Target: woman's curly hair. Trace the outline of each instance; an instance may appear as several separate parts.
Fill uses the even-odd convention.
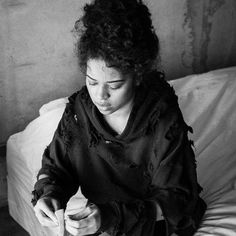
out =
[[[152,24],[150,12],[141,0],[95,0],[90,4],[86,4],[84,8],[84,14],[75,24],[75,30],[80,36],[77,46],[77,50],[81,68],[83,71],[86,70],[86,64],[89,59],[103,59],[107,64],[107,66],[115,67],[123,73],[134,73],[136,78],[142,78],[143,74],[148,72],[152,69],[159,50],[159,41]]]

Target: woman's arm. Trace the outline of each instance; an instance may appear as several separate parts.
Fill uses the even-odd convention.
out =
[[[59,201],[61,207],[65,208],[67,202],[72,195],[77,191],[78,187],[78,183],[76,183],[75,178],[73,174],[73,169],[70,161],[68,155],[68,149],[70,144],[69,133],[71,123],[73,118],[70,113],[70,104],[68,104],[55,132],[53,139],[50,144],[45,150],[43,156],[42,162],[42,166],[38,174],[38,179],[34,187],[32,203],[34,207],[40,198],[47,197],[55,199]]]
[[[199,225],[200,221],[205,210],[206,206],[202,199],[198,196],[201,189],[197,181],[196,166],[195,156],[192,147],[192,143],[188,138],[188,131],[192,131],[191,127],[187,126],[182,117],[181,111],[176,113],[172,114],[167,126],[166,132],[163,132],[163,146],[161,155],[159,157],[159,163],[156,167],[153,175],[151,196],[157,201],[162,210],[166,223],[168,232],[175,232],[179,235],[193,235]]]

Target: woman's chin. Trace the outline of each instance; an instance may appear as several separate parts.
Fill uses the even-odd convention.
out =
[[[114,112],[113,111],[111,108],[112,107],[97,107],[97,108],[101,114],[106,115],[108,115]]]

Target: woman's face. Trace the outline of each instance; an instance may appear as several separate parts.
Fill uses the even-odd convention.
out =
[[[130,112],[135,91],[135,82],[131,75],[124,75],[120,73],[117,69],[111,67],[107,67],[105,61],[98,59],[91,59],[87,61],[86,81],[86,85],[90,96],[94,104],[100,112],[104,115],[117,114],[117,115],[122,114],[123,111]]]

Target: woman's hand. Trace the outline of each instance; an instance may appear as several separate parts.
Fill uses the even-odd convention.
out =
[[[37,203],[34,208],[35,214],[39,221],[42,226],[53,227],[58,226],[58,222],[55,213],[56,210],[60,209],[60,205],[58,201],[54,199],[47,197],[45,197],[38,200]]]
[[[80,236],[84,235],[93,234],[97,232],[101,225],[101,216],[99,208],[94,204],[90,204],[90,205],[86,207],[80,212],[74,215],[68,215],[66,218],[65,226],[66,224],[66,230],[71,234],[75,236]]]

